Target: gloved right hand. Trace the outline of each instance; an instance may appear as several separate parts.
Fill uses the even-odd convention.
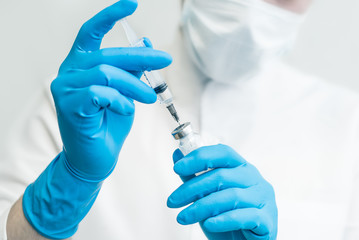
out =
[[[192,204],[180,212],[177,218],[179,223],[185,225],[199,223],[208,239],[213,240],[275,240],[277,235],[278,213],[273,186],[265,180],[256,167],[249,163],[230,147],[225,145],[219,144],[220,145],[207,146],[196,149],[184,157],[180,150],[176,150],[173,155],[173,159],[175,163],[174,169],[184,182],[177,190],[172,193],[167,202],[168,206],[172,208],[179,208]],[[194,174],[208,171],[198,176]]]
[[[171,63],[171,58],[167,53],[149,48],[116,48],[100,49],[101,41],[104,36],[118,20],[133,13],[138,3],[134,0],[121,0],[99,13],[83,25],[68,56],[61,66],[57,77],[50,86],[55,103],[60,131],[63,143],[63,150],[33,184],[29,185],[23,196],[23,207],[24,213],[30,224],[43,236],[54,239],[63,239],[72,236],[76,231],[78,223],[82,220],[90,209],[97,196],[102,182],[114,169],[121,148],[131,128],[134,117],[134,100],[144,103],[155,103],[156,95],[152,88],[142,82],[139,78],[144,70],[152,70],[164,68]]]

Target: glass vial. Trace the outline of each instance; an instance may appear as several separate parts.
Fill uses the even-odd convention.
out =
[[[189,122],[185,122],[187,123],[182,124],[178,127],[172,132],[173,137],[180,142],[179,144],[179,148],[183,154],[185,156],[194,150],[203,146],[203,144],[200,135],[194,132]]]

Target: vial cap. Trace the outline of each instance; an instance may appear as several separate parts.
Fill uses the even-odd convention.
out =
[[[183,138],[189,134],[193,132],[190,121],[182,124],[174,130],[172,132],[173,137],[177,140]]]

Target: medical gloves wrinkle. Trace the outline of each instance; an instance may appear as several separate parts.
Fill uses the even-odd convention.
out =
[[[134,0],[121,0],[99,13],[83,25],[68,56],[61,66],[57,78],[52,82],[51,89],[55,104],[60,131],[63,144],[63,150],[50,164],[34,183],[30,184],[23,195],[23,208],[25,216],[34,229],[45,237],[53,239],[62,239],[70,237],[76,232],[78,224],[87,214],[94,202],[100,190],[102,181],[108,177],[114,169],[122,146],[132,126],[135,111],[134,100],[147,104],[156,102],[156,95],[154,90],[140,80],[143,71],[160,69],[169,65],[172,59],[167,53],[152,49],[150,42],[145,40],[147,47],[137,48],[114,48],[100,49],[101,41],[104,35],[112,28],[116,21],[133,13],[138,3]]]

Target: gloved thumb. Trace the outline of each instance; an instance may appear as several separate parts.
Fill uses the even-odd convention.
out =
[[[176,149],[173,154],[173,160],[174,164],[182,158],[184,157],[183,153],[179,150],[181,149]]]
[[[176,149],[173,154],[173,160],[174,164],[180,160],[184,157],[183,153],[179,150],[181,149]],[[196,176],[194,175],[190,176],[180,176],[183,182],[185,182],[189,180],[194,177]]]

